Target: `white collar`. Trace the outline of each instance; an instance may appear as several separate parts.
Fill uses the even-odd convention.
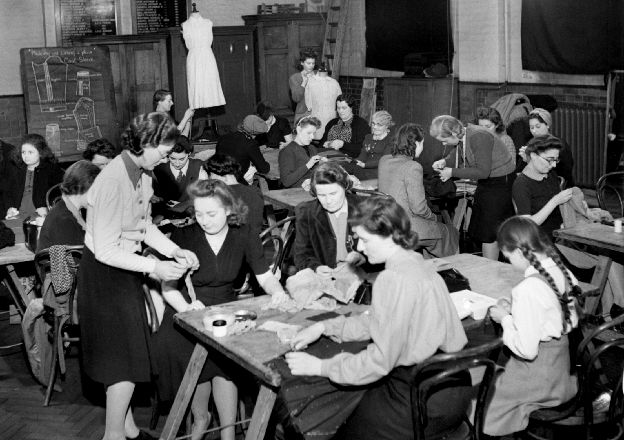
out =
[[[548,270],[557,266],[553,259],[549,257],[548,258],[541,260],[540,263],[544,269]],[[525,278],[535,274],[540,273],[531,265],[528,266],[524,274]]]
[[[177,178],[179,173],[181,172],[185,175],[187,175],[190,159],[189,160],[181,170],[179,170],[175,169],[169,162],[169,165],[170,169],[174,177]]]

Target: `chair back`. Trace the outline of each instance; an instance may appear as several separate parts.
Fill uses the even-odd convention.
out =
[[[608,173],[600,177],[597,183],[596,188],[597,197],[600,208],[610,212],[614,218],[624,217],[624,171],[613,172]]]
[[[36,271],[37,285],[39,289],[46,284],[45,282],[51,271],[52,270],[50,258],[49,248],[47,248],[36,252],[34,259]],[[69,314],[70,322],[76,322],[75,318],[73,315],[73,306],[74,298],[77,286],[77,278],[74,273],[71,287],[68,293],[68,300],[65,305],[66,311]],[[74,262],[79,263],[82,257],[83,245],[74,245],[70,246],[66,246],[65,253],[73,258]],[[41,292],[42,296],[44,296],[44,303],[49,304],[46,300],[45,296],[46,292]]]
[[[295,235],[295,216],[289,216],[264,230],[260,235],[263,247],[272,241],[274,248],[274,252],[272,260],[272,272],[275,274],[279,268],[281,270],[286,257],[292,248]]]
[[[424,361],[416,367],[413,377],[412,396],[412,415],[416,440],[425,440],[425,429],[428,423],[427,410],[427,401],[432,392],[454,375],[463,372],[469,373],[473,368],[485,367],[484,374],[479,386],[474,420],[470,427],[471,439],[478,440],[483,438],[483,428],[485,408],[489,390],[495,378],[498,367],[493,359],[503,344],[502,339],[498,338],[485,344],[452,353],[437,354]]]
[[[61,183],[57,183],[48,189],[45,199],[46,201],[46,205],[49,211],[61,198],[62,194],[60,187]]]

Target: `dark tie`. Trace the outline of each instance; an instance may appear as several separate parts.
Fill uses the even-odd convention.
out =
[[[177,183],[181,183],[185,177],[184,173],[180,171],[177,176],[176,181]]]

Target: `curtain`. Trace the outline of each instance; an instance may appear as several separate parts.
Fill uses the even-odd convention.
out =
[[[449,23],[449,2],[445,0],[366,0],[365,4],[366,30],[366,66],[386,70],[404,71],[404,65],[403,60],[406,54],[415,53],[422,54],[427,63],[424,67],[440,61],[449,66],[453,50],[452,38],[450,34]]]
[[[570,74],[601,74],[613,69],[624,69],[624,0],[581,1],[577,0],[523,0],[521,29],[522,69],[529,70]]]

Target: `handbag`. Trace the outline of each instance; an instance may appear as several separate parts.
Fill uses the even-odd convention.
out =
[[[442,270],[437,273],[443,278],[443,279],[450,293],[462,290],[470,290],[470,285],[468,279],[455,269],[451,268],[449,269]]]
[[[33,222],[30,216],[24,220],[22,225],[24,234],[25,244],[28,249],[33,252],[36,252],[37,248],[38,238],[41,226]]]

